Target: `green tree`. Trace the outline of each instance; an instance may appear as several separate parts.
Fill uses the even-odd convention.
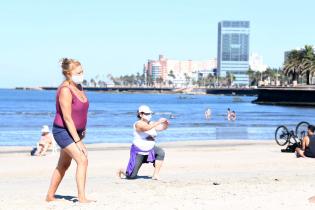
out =
[[[186,86],[188,86],[190,82],[191,78],[190,77],[187,73],[184,73],[185,80],[186,82]]]
[[[162,84],[164,81],[162,77],[158,77],[156,80],[156,81],[158,84]]]
[[[88,82],[85,78],[82,83],[83,86],[87,87],[88,86]]]
[[[301,67],[301,75],[304,76],[305,76],[307,86],[308,85],[310,84],[310,79],[313,74],[314,74],[315,70],[315,56],[313,47],[309,45],[305,45],[304,49],[302,49],[300,53],[301,53],[302,60]]]
[[[90,80],[90,84],[94,87],[96,87],[97,84],[95,80],[93,78]]]
[[[285,62],[283,67],[283,71],[287,76],[292,77],[292,81],[297,81],[300,73],[301,71],[300,65],[302,61],[301,55],[299,51],[297,50],[294,50],[290,51]]]
[[[286,60],[283,66],[283,71],[286,76],[291,76],[293,81],[296,80],[297,82],[300,77],[304,77],[306,81],[306,84],[310,85],[310,80],[311,76],[315,73],[315,56],[313,47],[309,45],[305,45],[304,49],[298,50],[293,50],[289,52]]]
[[[120,78],[115,78],[112,74],[108,74],[107,77],[107,78],[113,82],[115,86],[117,85],[121,85],[121,83],[119,79]]]
[[[232,73],[228,72],[227,72],[226,76],[225,80],[226,78],[226,82],[228,86],[231,86],[232,85],[234,80],[235,80],[235,77]]]
[[[259,79],[260,77],[259,72],[255,71],[253,71],[250,67],[247,72],[247,74],[249,77],[249,81],[251,86],[257,86],[258,84]]]
[[[173,71],[174,70],[170,70],[169,74],[167,75],[170,77],[174,79],[176,78]]]

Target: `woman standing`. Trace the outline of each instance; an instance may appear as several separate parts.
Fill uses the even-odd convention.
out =
[[[76,162],[77,166],[76,171],[76,179],[78,194],[78,201],[84,203],[91,201],[86,198],[85,191],[86,175],[88,163],[87,150],[82,140],[85,135],[89,102],[82,88],[81,84],[83,81],[83,70],[79,61],[72,59],[64,58],[61,62],[62,73],[65,77],[65,79],[59,87],[57,91],[56,102],[56,114],[52,131],[57,144],[61,147],[59,160],[56,168],[53,173],[49,189],[47,194],[46,201],[51,201],[55,200],[55,194],[60,183],[66,171],[69,167],[73,158]]]
[[[139,170],[143,162],[144,163],[153,162],[155,167],[152,179],[159,180],[159,173],[163,163],[164,159],[165,153],[163,149],[155,145],[155,139],[157,135],[157,131],[162,131],[168,129],[168,122],[166,118],[161,118],[156,122],[151,122],[152,112],[150,108],[145,105],[143,105],[138,108],[138,112],[137,116],[139,120],[135,123],[133,127],[134,131],[134,138],[133,143],[130,150],[130,157],[128,165],[126,171],[122,169],[118,170],[118,175],[120,178],[123,174],[127,179],[132,179],[136,178]]]

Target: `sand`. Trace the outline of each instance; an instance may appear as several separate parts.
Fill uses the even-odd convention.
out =
[[[129,210],[154,209],[246,209],[315,209],[315,204],[308,203],[308,198],[315,194],[315,159],[297,159],[293,153],[280,153],[281,148],[272,141],[227,141],[180,142],[158,144],[166,150],[166,158],[161,173],[161,181],[150,180],[153,170],[152,164],[144,164],[139,172],[140,178],[136,180],[118,179],[115,174],[117,169],[126,166],[129,156],[129,144],[100,144],[88,145],[89,151],[89,164],[87,186],[87,194],[89,198],[97,200],[97,202],[89,204],[81,204],[76,202],[75,162],[73,162],[58,190],[59,201],[47,203],[44,200],[49,184],[52,172],[58,160],[58,155],[49,155],[42,157],[30,157],[28,151],[31,147],[0,147],[0,160],[1,164],[0,173],[0,210],[71,209],[111,209],[125,209]]]

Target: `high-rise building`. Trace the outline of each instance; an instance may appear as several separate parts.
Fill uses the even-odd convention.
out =
[[[158,79],[165,82],[171,79],[169,75],[173,75],[171,81],[172,79],[173,84],[178,84],[178,86],[183,83],[187,83],[186,78],[194,78],[194,75],[199,75],[199,74],[207,76],[209,74],[214,74],[214,70],[217,66],[217,62],[216,59],[211,59],[198,61],[192,60],[177,60],[169,59],[162,55],[159,55],[159,60],[154,60],[150,59],[144,66],[144,73],[146,76],[146,80],[148,84],[150,80],[154,83],[158,81]]]
[[[264,72],[267,68],[268,67],[267,65],[263,63],[263,57],[260,55],[256,53],[251,53],[249,59],[249,63],[251,70],[260,72]]]
[[[225,77],[228,73],[236,78],[232,84],[243,85],[249,85],[249,78],[247,73],[249,68],[249,49],[250,21],[222,21],[218,23],[218,53],[217,57],[218,73],[221,77]]]

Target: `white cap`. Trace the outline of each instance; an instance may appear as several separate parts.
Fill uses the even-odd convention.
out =
[[[138,112],[141,113],[141,112],[146,113],[152,113],[151,109],[147,106],[146,105],[142,105],[138,108]]]
[[[42,133],[49,133],[50,131],[49,132],[49,127],[46,125],[44,125],[41,130]]]

